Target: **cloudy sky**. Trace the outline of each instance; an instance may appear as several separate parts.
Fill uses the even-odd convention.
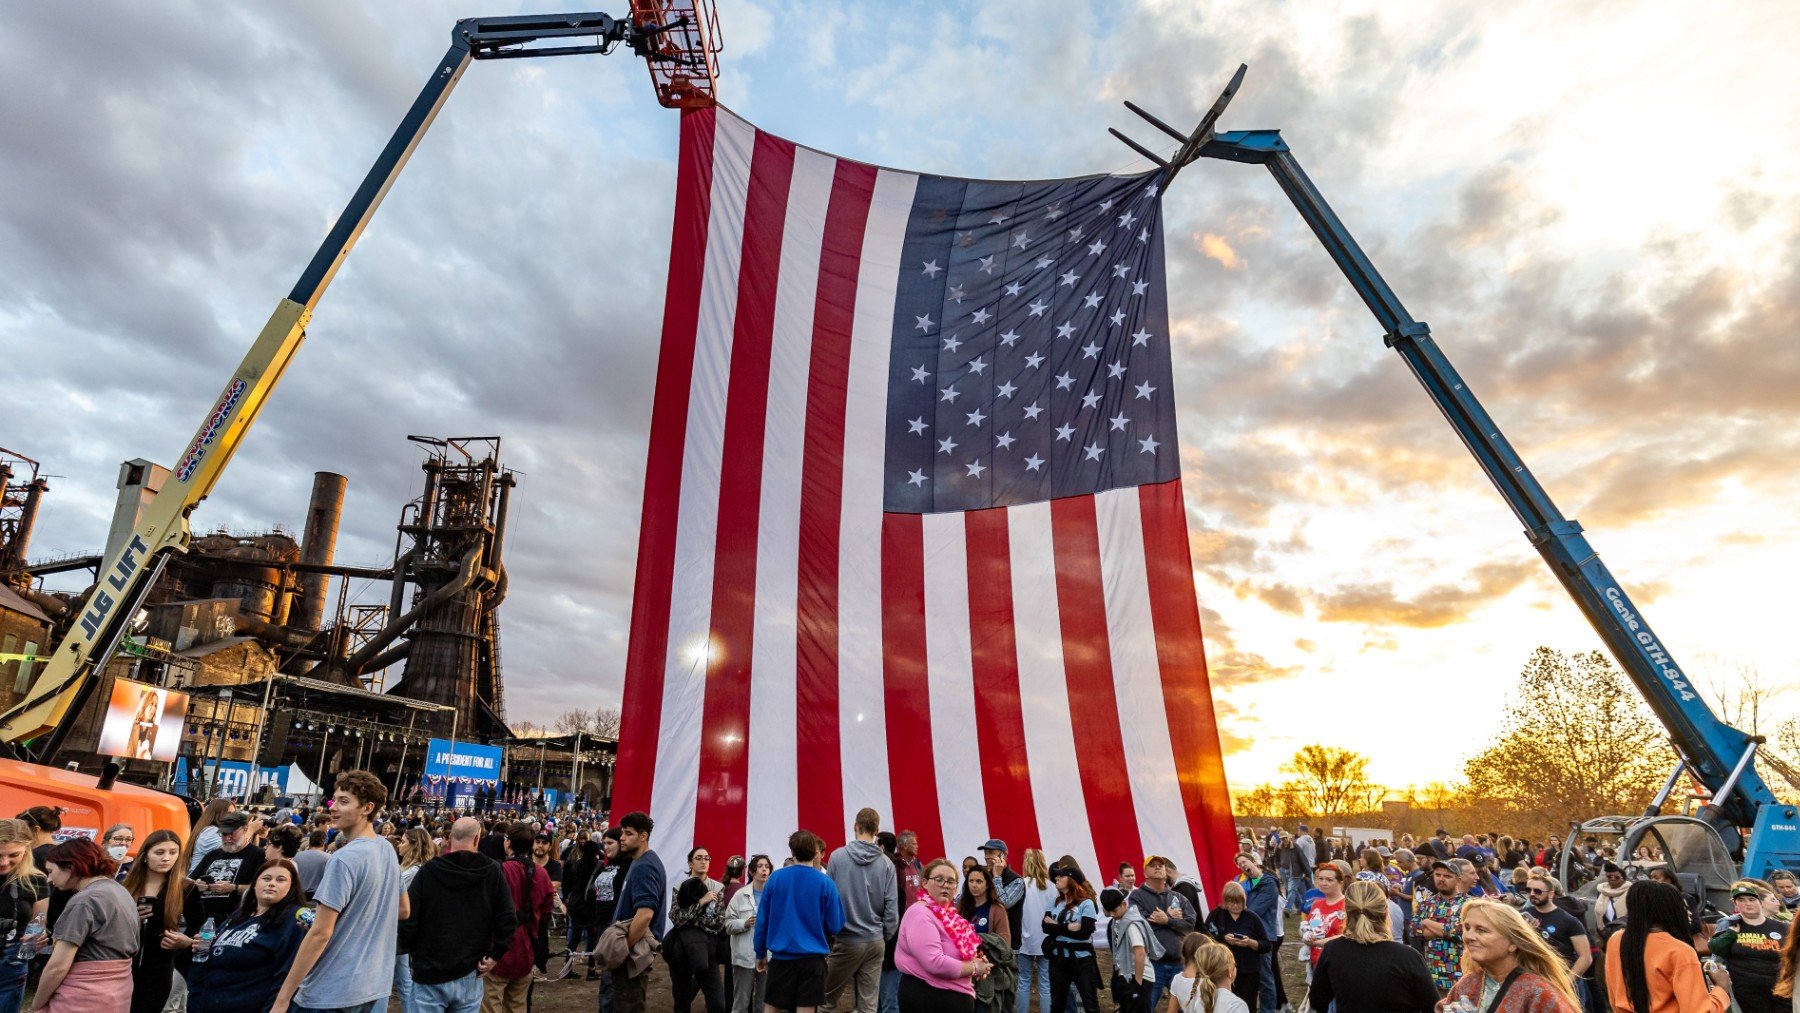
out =
[[[1225,127],[1278,127],[1415,316],[1424,320],[1569,517],[1576,517],[1679,658],[1704,676],[1753,666],[1773,683],[1795,682],[1788,587],[1800,550],[1800,107],[1791,73],[1800,27],[1788,4],[1526,3],[814,3],[718,0],[727,40],[722,97],[765,129],[848,156],[919,170],[1017,179],[1144,167],[1104,129],[1130,125],[1123,98],[1191,123],[1242,61],[1252,69]],[[315,469],[350,477],[340,561],[377,565],[391,557],[397,510],[421,485],[413,434],[502,434],[505,463],[519,471],[504,621],[510,716],[545,723],[573,702],[616,703],[621,677],[674,182],[675,114],[656,106],[643,68],[622,55],[476,64],[468,73],[316,313],[307,344],[194,527],[299,527]],[[1178,394],[1196,570],[1233,783],[1267,780],[1298,745],[1323,740],[1363,750],[1388,784],[1448,778],[1497,726],[1514,674],[1535,645],[1590,650],[1599,642],[1545,570],[1514,520],[1264,171],[1206,162],[1182,174],[1166,209]],[[119,460],[175,458],[270,310],[290,286],[445,46],[454,17],[534,8],[431,3],[21,5],[0,76],[0,346],[9,401],[0,444],[39,459],[54,477],[32,556],[97,549],[103,542]]]

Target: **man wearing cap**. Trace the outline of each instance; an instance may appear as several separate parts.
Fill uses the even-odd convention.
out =
[[[1415,922],[1419,938],[1425,941],[1424,951],[1428,968],[1440,993],[1447,993],[1460,977],[1463,949],[1461,912],[1466,899],[1462,889],[1464,875],[1473,871],[1467,860],[1453,859],[1437,863],[1432,874],[1433,892],[1415,900]]]
[[[1144,867],[1145,882],[1134,889],[1129,898],[1132,906],[1150,923],[1162,951],[1161,958],[1153,961],[1154,981],[1151,989],[1148,1008],[1158,1010],[1161,995],[1181,969],[1182,940],[1194,930],[1198,911],[1188,911],[1186,902],[1170,888],[1170,864],[1161,855],[1146,856]]]
[[[221,846],[204,855],[196,867],[194,876],[201,894],[203,914],[222,924],[238,906],[243,893],[256,879],[264,860],[261,850],[248,848],[250,835],[248,814],[235,810],[219,817],[218,826],[221,837]]]
[[[1009,927],[1009,944],[1016,951],[1020,945],[1023,919],[1023,905],[1026,884],[1022,876],[1009,868],[1007,862],[1008,851],[1005,841],[995,838],[987,841],[981,848],[991,878],[995,885],[999,901],[1007,911]]]

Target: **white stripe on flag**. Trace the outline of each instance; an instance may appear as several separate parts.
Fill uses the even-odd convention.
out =
[[[651,803],[657,822],[657,847],[662,854],[685,854],[691,843],[698,790],[700,737],[709,644],[717,514],[729,371],[754,129],[734,116],[716,118],[712,197],[682,469],[659,740]]]
[[[1008,508],[1014,612],[1022,714],[1034,805],[1044,850],[1050,860],[1065,852],[1075,857],[1092,882],[1102,882],[1088,822],[1088,812],[1079,771],[1064,664],[1056,582],[1056,567],[1050,503],[1040,502]]]
[[[839,702],[843,799],[847,811],[870,805],[891,822],[893,815],[887,758],[882,631],[881,551],[888,374],[900,256],[918,178],[911,174],[881,170],[877,175],[861,251],[847,386],[839,576]]]
[[[980,753],[975,720],[966,538],[962,512],[923,515],[922,536],[926,626],[926,652],[932,752],[943,841],[948,855],[971,854],[988,839]]]
[[[1104,491],[1096,496],[1097,523],[1113,676],[1126,766],[1144,851],[1169,857],[1183,874],[1197,874],[1196,854],[1179,789],[1162,688],[1159,659],[1151,614],[1139,491],[1135,488]]]
[[[784,224],[771,348],[758,536],[746,799],[746,853],[775,849],[800,824],[795,787],[798,780],[796,718],[796,629],[798,573],[797,536],[801,499],[807,394],[820,254],[826,211],[831,192],[835,159],[804,148],[796,149]]]

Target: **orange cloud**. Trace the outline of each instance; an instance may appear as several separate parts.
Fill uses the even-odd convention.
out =
[[[1396,594],[1391,584],[1380,582],[1348,585],[1313,597],[1320,621],[1353,622],[1379,626],[1402,626],[1418,628],[1437,628],[1460,622],[1478,608],[1504,597],[1540,571],[1541,565],[1535,559],[1517,562],[1484,564],[1473,571],[1475,586],[1471,588],[1458,584],[1442,584],[1431,587],[1409,599]]]

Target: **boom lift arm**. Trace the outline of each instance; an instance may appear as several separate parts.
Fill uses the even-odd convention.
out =
[[[1754,767],[1755,748],[1763,741],[1726,724],[1715,715],[1583,535],[1579,522],[1565,518],[1433,339],[1427,324],[1414,320],[1301,167],[1278,130],[1254,130],[1214,134],[1213,126],[1243,79],[1242,67],[1195,131],[1185,136],[1132,104],[1126,104],[1155,127],[1184,143],[1170,159],[1163,160],[1114,130],[1114,135],[1174,172],[1201,157],[1262,165],[1269,171],[1383,328],[1385,340],[1403,359],[1523,525],[1526,534],[1670,734],[1678,759],[1714,796],[1701,815],[1737,850],[1736,827],[1752,831],[1745,872],[1753,876],[1777,865],[1800,863],[1800,833],[1794,808],[1780,804]],[[1666,789],[1646,818],[1667,799]]]
[[[280,301],[125,544],[102,564],[97,582],[70,631],[17,705],[0,714],[0,744],[45,762],[53,758],[98,669],[110,658],[171,553],[186,551],[190,540],[189,516],[213,488],[300,346],[314,308],[471,61],[611,52],[622,43],[648,60],[662,105],[676,107],[711,105],[716,74],[716,30],[708,0],[632,0],[632,14],[627,20],[596,13],[463,19],[455,24],[448,49],[287,297]]]

